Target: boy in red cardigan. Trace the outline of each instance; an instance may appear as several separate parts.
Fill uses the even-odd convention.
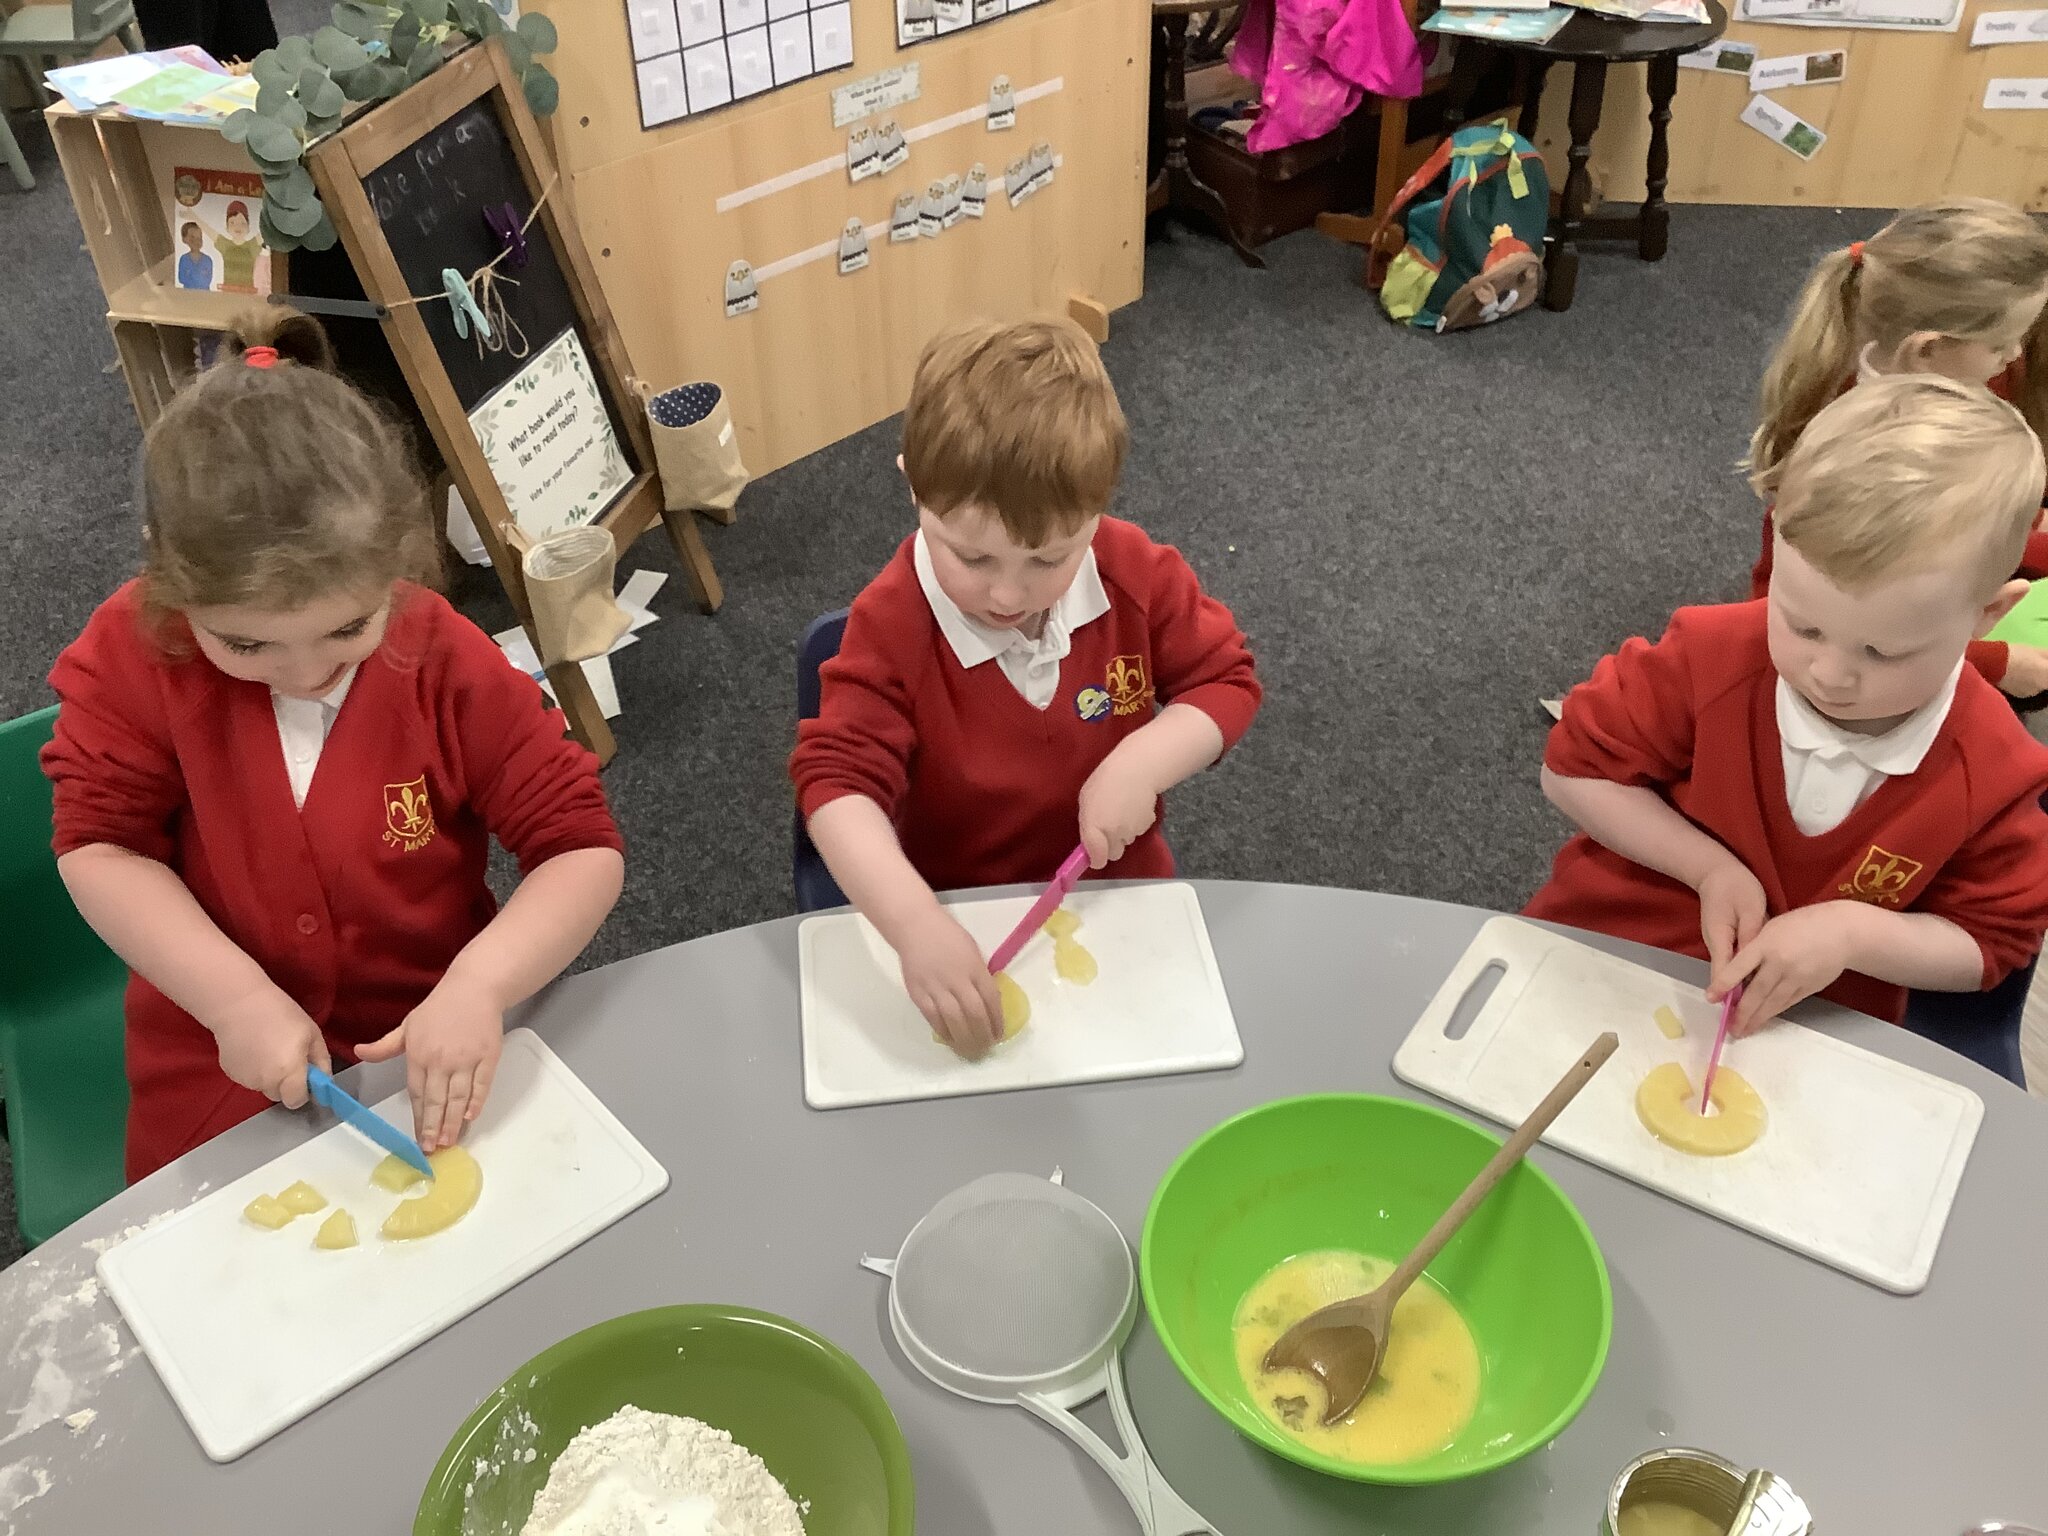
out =
[[[1180,554],[1106,515],[1128,440],[1115,392],[1090,340],[1067,321],[975,322],[936,337],[921,359],[905,414],[903,468],[920,527],[853,603],[840,653],[822,669],[820,717],[801,723],[790,770],[810,835],[842,889],[898,953],[909,994],[937,1033],[964,1056],[982,1055],[1000,1035],[999,997],[978,944],[935,898],[935,889],[1047,880],[1079,841],[1095,870],[1120,879],[1170,876],[1174,864],[1158,828],[1162,793],[1216,760],[1248,727],[1262,695],[1244,638],[1226,607],[1207,596]]]
[[[2027,583],[2010,579],[2039,506],[2043,450],[2016,411],[1980,389],[1921,374],[1868,382],[1824,408],[1758,489],[1777,498],[1774,569],[1765,601],[1678,611],[1661,641],[1631,640],[1570,695],[1545,752],[1544,791],[1579,826],[1526,915],[1629,938],[1711,961],[1709,1001],[1745,985],[1733,1030],[1747,1034],[1813,993],[1897,1022],[1909,988],[1963,992],[1992,987],[2036,952],[2048,923],[2048,752],[2031,739],[1991,684],[1964,663],[1965,648],[2017,602]]]

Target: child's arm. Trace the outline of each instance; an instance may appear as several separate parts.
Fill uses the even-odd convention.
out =
[[[65,852],[58,860],[59,874],[84,920],[126,964],[217,1037],[222,1070],[235,1082],[296,1109],[307,1100],[306,1067],[310,1063],[327,1070],[332,1063],[320,1029],[204,911],[180,877],[165,864],[114,844],[94,843]]]
[[[1902,987],[1948,991],[1974,990],[1983,982],[1984,956],[1975,938],[1954,923],[1931,912],[1895,912],[1857,901],[1837,900],[1796,908],[1769,921],[1740,951],[1714,967],[1706,996],[1717,1003],[1738,983],[1745,988],[1730,1031],[1739,1037],[1757,1031],[1788,1008],[1828,987],[1845,971],[1852,970]]]
[[[502,1047],[503,1012],[554,979],[585,947],[621,893],[624,846],[608,808],[592,754],[564,736],[563,715],[547,706],[534,679],[509,665],[489,637],[438,599],[422,593],[413,600],[436,605],[432,630],[414,642],[435,657],[438,720],[470,805],[491,833],[520,864],[521,884],[502,910],[460,951],[438,984],[395,1030],[358,1050],[360,1059],[375,1061],[406,1053],[417,1140],[428,1150],[452,1144],[484,1106]]]
[[[477,1116],[486,1101],[502,1041],[504,1013],[556,978],[585,948],[619,898],[623,884],[624,860],[616,848],[597,846],[560,852],[531,870],[496,917],[462,949],[428,997],[395,1030],[358,1050],[360,1060],[382,1061],[404,1052],[418,1138],[425,1150],[454,1144],[462,1126]]]
[[[1156,693],[1164,705],[1156,717],[1118,744],[1090,776],[1080,796],[1080,834],[1095,869],[1114,861],[1153,824],[1160,795],[1212,764],[1247,731],[1263,697],[1247,642],[1229,608],[1203,591],[1194,572],[1177,550],[1145,541],[1142,550],[1133,549],[1130,583],[1144,593]]]
[[[1764,928],[1768,914],[1767,896],[1756,877],[1732,852],[1679,813],[1659,792],[1646,786],[1560,775],[1546,765],[1542,771],[1542,786],[1548,799],[1591,838],[1631,861],[1692,887],[1700,896],[1702,938],[1717,969]]]
[[[1121,857],[1127,847],[1153,825],[1159,796],[1216,761],[1225,749],[1222,731],[1214,719],[1195,705],[1175,701],[1113,749],[1084,784],[1079,799],[1079,835],[1089,854],[1091,867],[1099,869]]]
[[[873,924],[900,959],[905,988],[923,1016],[957,1053],[972,1060],[982,1055],[1001,1037],[1001,1007],[996,985],[977,942],[945,908],[905,856],[892,823],[880,806],[866,795],[843,795],[820,806],[807,821],[808,833],[851,903]]]

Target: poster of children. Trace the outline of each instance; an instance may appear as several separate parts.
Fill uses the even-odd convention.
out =
[[[265,295],[271,290],[268,254],[256,225],[264,189],[261,176],[257,173],[180,167],[174,170],[171,233],[176,254],[175,283],[181,289]]]

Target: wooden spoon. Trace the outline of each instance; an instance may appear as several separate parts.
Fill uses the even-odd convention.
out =
[[[1321,1421],[1326,1427],[1350,1415],[1376,1377],[1394,1306],[1470,1215],[1617,1049],[1617,1036],[1610,1031],[1600,1036],[1513,1134],[1381,1286],[1370,1293],[1328,1304],[1290,1327],[1271,1347],[1264,1358],[1265,1370],[1295,1369],[1314,1375],[1324,1386],[1327,1402]]]

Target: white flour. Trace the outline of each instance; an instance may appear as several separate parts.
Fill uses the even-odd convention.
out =
[[[803,1536],[803,1523],[793,1500],[760,1459],[724,1431],[691,1418],[650,1412],[628,1405],[607,1420],[581,1430],[556,1460],[520,1536]]]

